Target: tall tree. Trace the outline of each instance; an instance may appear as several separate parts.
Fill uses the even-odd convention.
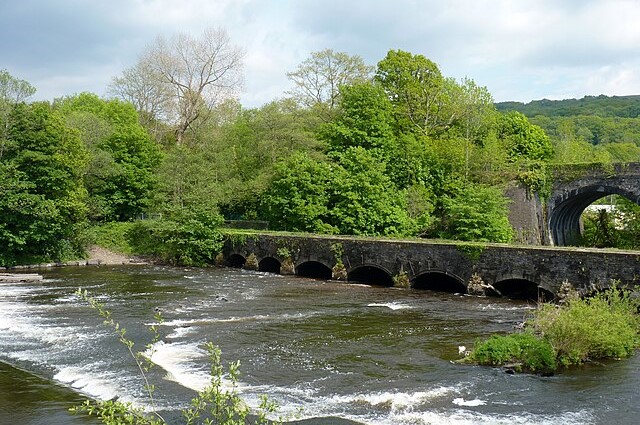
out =
[[[479,184],[471,184],[461,189],[456,196],[444,198],[445,215],[443,217],[443,231],[440,236],[447,238],[470,241],[497,242],[510,242],[513,237],[513,230],[508,219],[508,200],[498,188]]]
[[[119,99],[129,102],[134,105],[138,113],[140,123],[155,136],[157,140],[161,139],[165,129],[163,122],[168,122],[174,114],[172,98],[173,93],[170,86],[162,81],[162,77],[154,70],[152,64],[143,58],[132,67],[125,69],[121,76],[113,78],[108,88],[108,93]]]
[[[337,107],[340,94],[340,87],[358,82],[364,82],[370,78],[373,68],[367,65],[361,57],[356,55],[352,56],[343,52],[335,52],[329,48],[321,51],[311,53],[310,57],[301,62],[295,71],[286,74],[295,86],[289,93],[302,105],[308,107],[318,107],[330,112]]]
[[[67,123],[78,131],[83,141],[91,154],[91,161],[83,179],[89,194],[90,219],[97,221],[131,220],[148,209],[149,199],[156,183],[155,172],[161,160],[161,151],[138,121],[137,113],[131,104],[115,100],[106,101],[91,93],[84,93],[60,100],[56,104],[57,108],[66,118]]]
[[[342,151],[349,147],[359,146],[367,149],[378,148],[386,151],[392,148],[395,137],[392,126],[393,120],[393,108],[384,91],[377,85],[368,82],[366,83],[358,83],[341,87],[340,110],[335,120],[324,127],[322,134],[329,142],[331,150]]]
[[[539,126],[530,123],[526,116],[518,112],[514,111],[501,115],[498,121],[498,136],[503,142],[510,160],[516,162],[525,160],[534,161],[548,161],[551,157],[553,153],[553,147],[549,138]]]
[[[384,88],[395,107],[399,127],[401,131],[416,132],[431,136],[436,134],[450,125],[449,118],[442,115],[443,104],[447,99],[445,80],[436,64],[422,55],[416,55],[400,50],[390,50],[384,59],[378,63],[374,79]]]
[[[193,130],[196,123],[206,121],[209,111],[226,99],[234,97],[241,88],[244,50],[233,44],[225,29],[206,29],[199,37],[181,33],[167,39],[159,36],[141,57],[137,65],[127,70],[120,79],[115,79],[113,85],[120,98],[131,100],[131,95],[136,98],[133,102],[140,108],[147,108],[162,118],[168,119],[174,127],[177,143],[182,144],[188,131]],[[149,93],[161,95],[152,101],[145,99]],[[169,100],[164,98],[170,94]]]
[[[25,101],[35,93],[36,89],[29,82],[13,77],[7,70],[3,69],[0,72],[0,158],[2,157],[4,146],[3,140],[6,139],[9,126],[9,116],[13,105]]]
[[[82,183],[82,174],[86,167],[87,153],[76,132],[66,126],[63,118],[46,103],[41,102],[28,105],[20,102],[11,107],[4,155],[0,159],[0,253],[0,265],[11,265],[17,262],[59,259],[79,249],[78,226],[84,221],[85,211],[84,196],[85,192]]]

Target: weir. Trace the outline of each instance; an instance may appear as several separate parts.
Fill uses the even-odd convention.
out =
[[[337,276],[333,271],[342,265],[346,270],[347,281],[365,283],[382,286],[393,286],[394,278],[405,277],[410,287],[457,293],[466,293],[471,280],[490,286],[505,297],[538,300],[552,300],[565,280],[583,294],[609,287],[614,280],[625,286],[639,286],[640,268],[640,252],[576,248],[445,242],[308,235],[255,234],[235,234],[227,236],[223,250],[225,264],[241,268],[248,255],[255,254],[262,271],[278,272],[284,260],[293,261],[295,274],[311,278],[330,279]],[[281,257],[284,252],[289,257]]]

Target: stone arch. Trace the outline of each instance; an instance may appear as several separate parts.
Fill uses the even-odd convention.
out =
[[[640,193],[634,193],[617,186],[613,181],[606,184],[602,184],[588,185],[563,192],[555,197],[550,207],[548,225],[552,243],[557,246],[575,245],[579,242],[581,233],[580,217],[585,209],[595,201],[608,195],[620,195],[640,205]]]
[[[241,268],[245,265],[246,261],[246,259],[243,255],[235,253],[232,253],[225,261],[225,266],[235,268]]]
[[[272,257],[265,257],[259,261],[258,270],[264,272],[275,273],[280,274],[281,264],[278,260]]]
[[[355,266],[348,271],[347,277],[347,281],[352,282],[366,283],[378,286],[384,286],[388,287],[393,286],[394,282],[391,273],[381,266],[370,264],[365,264],[363,265]]]
[[[445,271],[432,270],[420,273],[413,278],[411,282],[413,288],[417,289],[453,293],[466,293],[466,287],[463,280],[459,277]]]
[[[327,280],[332,280],[332,272],[331,268],[324,264],[320,262],[316,261],[306,261],[298,265],[295,269],[295,274],[299,276]]]
[[[509,277],[496,282],[493,286],[501,295],[507,298],[528,300],[531,301],[539,301],[543,302],[553,300],[556,296],[551,292],[531,280],[521,277]]]

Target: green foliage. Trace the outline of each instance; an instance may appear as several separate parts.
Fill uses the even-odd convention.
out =
[[[358,147],[348,149],[336,158],[339,166],[335,168],[332,176],[330,197],[328,207],[328,222],[342,234],[369,235],[399,235],[406,234],[414,230],[414,224],[407,213],[406,197],[402,191],[397,191],[389,178],[385,173],[385,165],[367,150]]]
[[[523,332],[504,336],[500,335],[493,335],[488,340],[481,342],[477,342],[469,356],[469,360],[474,361],[483,365],[498,366],[507,364],[511,364],[520,371],[537,372],[541,372],[552,371],[556,369],[556,358],[554,350],[551,344],[544,339],[537,336],[530,332]]]
[[[640,344],[640,317],[638,313],[639,303],[637,299],[632,298],[630,292],[615,287],[598,293],[591,298],[570,300],[562,307],[546,304],[539,307],[531,323],[531,328],[549,342],[555,350],[559,364],[566,366],[592,360],[610,358],[616,359],[630,356]]]
[[[263,214],[270,222],[270,226],[276,229],[294,231],[306,231],[324,233],[337,233],[336,229],[327,224],[329,197],[333,170],[330,164],[311,159],[299,151],[293,154],[290,158],[275,167],[275,173],[269,189],[264,199]]]
[[[288,248],[284,247],[279,247],[276,252],[279,257],[283,259],[291,258],[292,256],[291,252]]]
[[[350,147],[362,147],[366,149],[379,149],[387,155],[394,147],[395,137],[393,133],[393,106],[383,89],[379,86],[367,82],[341,87],[340,113],[337,118],[325,126],[323,133],[328,140],[330,149],[337,152],[343,151]]]
[[[486,245],[477,243],[456,243],[456,250],[462,253],[468,258],[472,261],[478,261],[483,253],[486,249]]]
[[[640,160],[639,142],[640,138],[640,97],[636,96],[587,96],[581,99],[570,99],[558,101],[543,100],[531,102],[525,105],[517,102],[508,102],[496,104],[500,111],[519,111],[531,119],[533,123],[542,127],[552,140],[555,152],[554,161],[558,163],[593,162],[635,162]]]
[[[544,161],[525,161],[520,164],[520,168],[517,173],[516,176],[517,181],[529,189],[530,192],[537,193],[540,197],[544,199],[550,196],[552,185],[552,178],[550,168]]]
[[[342,259],[344,255],[344,248],[342,244],[343,243],[333,243],[330,248],[333,253],[334,253],[334,257],[336,262],[336,265],[343,265],[343,261]]]
[[[130,243],[136,253],[146,254],[156,256],[165,262],[176,265],[199,266],[214,264],[217,253],[221,250],[223,238],[218,229],[223,220],[217,212],[200,209],[181,208],[173,211],[168,211],[162,218],[137,221],[128,233]]]
[[[481,185],[469,185],[462,189],[457,197],[445,198],[444,203],[444,220],[442,225],[443,229],[441,235],[446,238],[470,241],[497,242],[510,242],[513,236],[513,230],[508,220],[508,201],[497,188]]]
[[[406,271],[402,271],[396,275],[392,278],[394,287],[403,288],[408,288],[412,285],[411,284],[408,274]]]
[[[588,116],[613,117],[622,117],[631,118],[640,116],[640,96],[611,96],[600,95],[598,96],[586,96],[580,99],[550,100],[546,99],[530,102],[526,104],[518,102],[504,102],[495,104],[500,111],[512,110],[516,110],[530,117],[538,116],[539,115],[553,117],[562,117],[583,115]]]
[[[629,291],[620,289],[615,284],[610,288],[598,293],[589,298],[568,297],[563,305],[541,304],[527,323],[527,330],[523,333],[500,336],[495,335],[483,342],[477,342],[467,359],[482,364],[496,366],[511,363],[521,364],[524,371],[548,371],[561,367],[580,364],[588,361],[604,359],[617,359],[631,356],[640,345],[640,300],[632,297]]]
[[[91,219],[95,221],[122,221],[134,219],[148,209],[152,190],[154,190],[156,182],[155,172],[161,161],[160,150],[138,121],[138,116],[132,105],[116,100],[107,101],[89,93],[83,93],[57,102],[56,107],[66,118],[68,125],[77,129],[83,141],[91,153],[91,162],[84,177],[84,182],[89,194],[88,202]]]
[[[378,64],[374,79],[382,86],[394,105],[397,128],[402,132],[418,132],[424,135],[435,135],[445,129],[448,124],[441,107],[444,103],[442,99],[446,96],[445,85],[445,80],[436,64],[422,55],[416,55],[400,50],[390,50],[385,57]]]
[[[208,425],[246,425],[249,421],[250,409],[238,394],[238,386],[240,362],[232,362],[225,368],[221,356],[221,349],[208,341],[204,346],[209,356],[211,381],[209,386],[199,392],[191,401],[189,407],[182,410],[185,425],[203,424]],[[113,319],[111,312],[95,299],[89,296],[86,290],[77,289],[76,295],[96,311],[104,320],[104,324],[118,336],[120,343],[127,347],[130,355],[137,365],[139,372],[145,383],[145,391],[151,405],[151,411],[147,412],[131,404],[117,401],[87,401],[70,409],[74,414],[83,414],[100,419],[103,424],[110,425],[167,425],[168,423],[159,413],[154,400],[155,386],[148,381],[147,372],[154,366],[149,355],[134,351],[135,342],[127,337],[127,330]],[[281,420],[269,421],[266,416],[277,412],[278,405],[262,395],[259,408],[251,422],[256,425],[281,424]],[[154,345],[160,338],[157,325],[149,327],[154,339],[145,348],[152,353]],[[162,323],[163,319],[159,314],[154,317],[158,323]],[[230,382],[229,387],[223,380]]]
[[[430,191],[423,186],[418,184],[414,184],[406,189],[407,211],[408,216],[414,223],[415,229],[412,233],[419,236],[427,233],[433,225],[435,221],[435,217],[433,215],[434,209],[433,200],[433,196]]]
[[[16,103],[24,102],[36,92],[36,89],[28,82],[15,77],[10,74],[4,69],[0,69],[0,159],[2,156],[3,149],[9,126],[8,117]]]
[[[222,121],[218,127],[208,128],[200,145],[194,148],[194,163],[202,163],[210,178],[213,187],[209,189],[209,195],[215,199],[225,217],[231,219],[255,219],[258,212],[261,197],[265,194],[276,165],[290,157],[296,151],[315,159],[321,156],[318,152],[324,144],[314,135],[321,120],[310,111],[301,109],[291,100],[282,100],[269,103],[260,108],[241,110],[227,121]]]
[[[133,254],[134,252],[133,248],[130,243],[129,235],[135,225],[134,222],[110,222],[105,224],[91,226],[87,231],[88,237],[90,243],[107,249],[116,252],[127,254]]]
[[[155,256],[172,264],[193,265],[213,264],[222,244],[222,237],[218,229],[224,220],[217,209],[218,198],[215,177],[210,171],[211,165],[206,157],[200,157],[198,148],[183,146],[177,146],[169,152],[159,171],[159,183],[155,195],[152,217],[158,217],[148,220],[137,221],[129,234],[130,242],[136,252]]]
[[[0,139],[0,245],[4,247],[0,253],[0,265],[8,266],[21,262],[34,262],[53,259],[58,260],[78,255],[81,250],[79,235],[84,222],[86,211],[84,202],[85,192],[81,179],[88,155],[76,133],[68,128],[61,117],[46,103],[35,103],[28,105],[20,103],[11,106],[11,111],[1,126],[7,128],[6,137]]]
[[[358,146],[334,155],[334,164],[312,160],[303,155],[295,155],[289,160],[276,168],[276,173],[265,201],[264,210],[273,227],[285,230],[365,235],[381,235],[404,234],[413,229],[414,224],[406,212],[406,199],[403,192],[394,190],[394,185],[385,174],[385,165],[368,151]]]
[[[498,120],[498,136],[504,144],[510,161],[515,162],[522,160],[541,161],[546,161],[550,159],[553,153],[553,147],[548,137],[540,127],[532,124],[529,121],[523,114],[516,112],[510,112],[500,116]]]
[[[610,213],[604,209],[600,209],[596,212],[582,213],[584,229],[581,239],[581,245],[599,248],[614,247],[619,246],[618,232],[615,226],[614,219],[615,215]]]
[[[608,211],[603,208],[598,209],[596,205],[596,211],[585,211],[581,216],[584,226],[580,244],[584,246],[603,248],[610,247],[625,249],[636,249],[640,248],[640,206],[634,202],[620,196],[613,196],[605,199],[614,206],[614,210]]]

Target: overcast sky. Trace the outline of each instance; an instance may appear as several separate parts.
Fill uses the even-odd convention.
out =
[[[640,0],[275,0],[0,0],[0,67],[37,87],[36,99],[48,99],[88,91],[103,95],[110,80],[135,63],[138,56],[158,35],[170,36],[178,32],[198,34],[208,27],[225,27],[234,42],[245,49],[245,88],[240,100],[247,107],[258,106],[282,96],[291,85],[285,76],[312,52],[326,49],[360,55],[368,63],[374,65],[392,48],[424,55],[438,64],[445,76],[459,78],[468,77],[489,89],[496,101],[577,98],[587,95],[617,95],[640,94]]]

